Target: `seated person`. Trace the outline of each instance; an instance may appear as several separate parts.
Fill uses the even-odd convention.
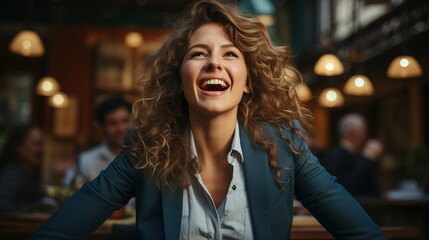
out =
[[[131,111],[131,104],[123,99],[121,98],[116,98],[112,99],[109,99],[103,102],[96,108],[95,115],[97,121],[100,125],[104,138],[104,142],[99,145],[80,154],[78,166],[79,176],[83,178],[84,181],[89,181],[95,178],[99,174],[102,169],[103,171],[119,153],[123,146],[124,140],[128,130]]]
[[[20,211],[27,211],[34,210],[42,206],[41,201],[44,194],[41,183],[40,170],[42,164],[43,154],[43,136],[42,131],[39,127],[29,124],[13,127],[9,133],[1,151],[0,158],[0,213],[2,214]]]
[[[373,139],[367,140],[367,129],[365,120],[361,115],[354,113],[346,115],[340,119],[339,128],[340,140],[339,145],[328,154],[323,163],[327,169],[332,175],[336,176],[339,182],[354,196],[377,195],[378,191],[375,183],[373,177],[374,162],[379,158],[383,150],[383,145],[377,140]]]

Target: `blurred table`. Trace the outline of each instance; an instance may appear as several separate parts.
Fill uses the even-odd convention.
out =
[[[0,239],[12,239],[16,240],[23,239],[28,239],[42,224],[45,221],[49,218],[50,214],[38,213],[34,213],[26,214],[19,213],[15,214],[0,216]],[[127,225],[135,223],[135,215],[128,215],[123,218],[117,219],[109,219],[104,222],[88,239],[93,240],[106,239],[110,239],[112,231],[112,227],[115,225]]]
[[[50,216],[46,214],[34,213],[36,214],[16,214],[0,217],[0,239],[13,239],[15,240],[26,239]],[[292,240],[317,239],[334,239],[317,221],[313,216],[295,216],[293,222],[290,236]],[[134,216],[121,219],[109,219],[92,234],[88,239],[92,240],[111,239],[112,233],[112,228],[115,224],[119,225],[124,224],[133,224],[135,220]],[[389,239],[419,239],[420,235],[418,228],[412,227],[382,227],[382,230]]]
[[[429,239],[429,198],[403,199],[394,199],[370,197],[361,197],[357,198],[359,202],[375,222],[381,226],[390,226],[395,227],[399,226],[416,227],[420,230],[423,237],[420,239]]]
[[[290,236],[292,240],[319,239],[334,239],[332,235],[324,229],[316,219],[312,216],[301,216],[297,215],[299,216],[294,216],[292,226],[291,232],[291,236]],[[420,230],[416,227],[401,227],[380,227],[388,239],[420,239],[421,235]]]

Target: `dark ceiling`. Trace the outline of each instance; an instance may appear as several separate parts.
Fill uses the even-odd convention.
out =
[[[35,24],[77,23],[94,24],[107,24],[111,25],[130,24],[156,26],[163,25],[163,21],[171,15],[172,17],[179,12],[192,1],[190,0],[36,0],[8,0],[6,1],[0,1],[0,22],[4,24],[12,23]]]

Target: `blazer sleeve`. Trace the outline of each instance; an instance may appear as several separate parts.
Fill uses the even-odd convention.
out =
[[[111,215],[113,211],[119,209],[129,201],[135,194],[135,185],[138,174],[134,167],[136,162],[135,158],[130,154],[123,150],[99,176],[89,183],[85,183],[79,191],[78,191],[46,221],[30,239],[83,239],[93,232]]]
[[[297,198],[336,239],[386,239],[384,235],[380,229],[367,214],[357,201],[337,182],[336,178],[329,174],[320,164],[318,160],[310,151],[306,142],[299,139],[295,136],[293,140],[294,144],[300,149],[301,154],[295,157],[295,193]]]

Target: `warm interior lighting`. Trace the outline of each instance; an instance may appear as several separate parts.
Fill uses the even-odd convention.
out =
[[[56,108],[60,108],[65,107],[68,105],[69,101],[68,96],[64,93],[62,92],[58,92],[53,95],[49,97],[48,101],[49,105]]]
[[[344,103],[344,98],[341,92],[338,90],[334,88],[328,88],[323,91],[319,97],[319,103],[321,106],[328,107],[338,107],[343,105]]]
[[[14,53],[20,55],[28,57],[39,57],[44,55],[45,50],[41,40],[39,36],[36,32],[28,30],[24,30],[24,31],[19,32],[12,40],[9,46],[9,50]]]
[[[309,101],[312,97],[312,93],[310,89],[307,84],[303,83],[300,83],[295,86],[295,87],[298,97],[301,101],[305,102]]]
[[[374,89],[373,85],[368,77],[364,75],[355,75],[350,78],[349,78],[344,87],[344,92],[351,95],[364,96],[372,95],[374,93]]]
[[[318,75],[325,76],[335,76],[340,75],[344,73],[344,69],[342,64],[338,58],[335,55],[331,54],[325,54],[319,58],[314,67],[314,73]]]
[[[275,23],[275,18],[273,16],[269,15],[258,15],[257,17],[259,21],[265,25],[266,26],[273,26]]]
[[[143,37],[140,33],[136,32],[130,32],[126,35],[125,40],[125,42],[127,46],[132,48],[136,48],[142,45],[143,41],[144,41]]]
[[[55,78],[54,78],[50,76],[46,76],[42,78],[37,85],[36,90],[37,94],[45,96],[51,96],[55,93],[59,91],[60,89],[59,85]]]
[[[390,64],[388,68],[387,73],[388,77],[393,78],[411,78],[418,77],[422,76],[422,69],[419,63],[414,57],[407,55],[405,56],[400,56],[395,58]]]

